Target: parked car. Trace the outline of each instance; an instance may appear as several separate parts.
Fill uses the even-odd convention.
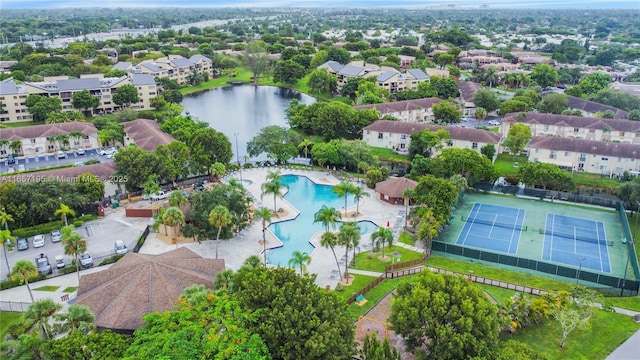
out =
[[[563,84],[561,84],[556,87],[559,89],[567,89],[567,86]]]
[[[8,164],[15,164],[15,159],[13,155],[9,155],[7,159]]]
[[[85,163],[81,161],[82,162],[78,162],[74,163],[74,166],[77,167],[84,166],[85,164]]]
[[[38,234],[40,235],[35,235],[33,239],[33,247],[36,248],[43,247],[45,244],[45,236],[42,234]]]
[[[93,260],[93,259],[90,253],[86,252],[80,256],[80,262],[82,267],[85,268],[89,268],[93,266],[94,265]]]
[[[105,156],[106,155],[112,155],[116,153],[118,151],[114,148],[110,148],[106,149],[102,149],[99,151],[99,155]]]
[[[27,239],[25,238],[20,238],[18,239],[17,240],[17,250],[21,251],[26,250],[29,248],[29,243]]]
[[[58,255],[55,257],[55,261],[57,269],[60,269],[65,267],[66,266],[63,255]]]
[[[128,253],[128,249],[125,243],[121,240],[116,240],[115,243],[115,253],[118,254],[126,254]]]
[[[499,126],[500,124],[500,122],[496,120],[492,120],[488,121],[489,126],[490,125]]]
[[[81,148],[79,149],[77,149],[76,152],[77,155],[85,155],[85,150]]]
[[[19,164],[17,168],[17,170],[18,172],[23,171],[27,170],[26,169],[24,164]]]
[[[52,274],[53,272],[51,265],[49,262],[47,255],[43,254],[40,254],[38,258],[37,256],[35,259],[36,266],[40,274]]]
[[[168,198],[170,194],[170,192],[161,191],[157,193],[155,193],[150,195],[149,198],[152,201],[156,201]]]
[[[58,151],[56,154],[57,159],[62,159],[67,157],[66,153],[63,151]]]
[[[59,230],[53,230],[52,232],[51,230],[51,235],[52,241],[53,243],[60,242],[61,240],[61,234]]]

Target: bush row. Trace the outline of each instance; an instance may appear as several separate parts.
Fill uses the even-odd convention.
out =
[[[51,222],[13,230],[12,235],[17,238],[26,238],[31,237],[38,234],[45,234],[50,232],[54,230],[58,230],[64,226],[64,221],[60,220],[56,220]],[[98,218],[96,215],[91,214],[87,214],[79,217],[75,219],[72,223],[74,227],[80,227],[87,221],[94,220]]]
[[[10,280],[6,280],[1,282],[0,283],[0,290],[4,290],[12,288],[19,286],[23,284],[18,281]],[[47,274],[39,274],[38,276],[34,278],[29,281],[30,284],[33,283],[43,280],[47,278]]]

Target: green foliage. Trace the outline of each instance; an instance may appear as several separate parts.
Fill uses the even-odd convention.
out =
[[[136,103],[140,101],[137,90],[134,86],[129,84],[125,84],[117,88],[116,92],[113,96],[113,102],[118,105],[122,106],[124,105],[128,107],[133,103]]]
[[[46,354],[52,358],[62,360],[92,359],[95,360],[105,360],[117,358],[123,358],[125,351],[133,343],[133,337],[115,333],[110,330],[105,330],[97,333],[84,334],[82,331],[75,331],[66,336],[51,340],[46,343],[44,347]]]
[[[26,97],[25,104],[29,112],[32,116],[34,122],[42,122],[46,120],[49,114],[58,111],[62,111],[62,100],[58,97],[46,97],[41,95],[31,94]]]
[[[103,259],[98,266],[106,265],[115,263],[116,262],[122,258],[125,254],[117,254],[110,257]]]
[[[589,95],[595,94],[599,92],[599,91],[608,87],[611,81],[610,75],[596,72],[595,72],[581,78],[578,85],[580,89],[581,93]]]
[[[450,275],[442,275],[429,272],[421,272],[416,278],[401,283],[396,290],[389,321],[396,332],[405,338],[405,342],[410,350],[418,350],[425,359],[445,359],[484,358],[489,357],[493,348],[497,345],[497,338],[499,327],[496,307],[490,303],[482,291],[461,277]]]
[[[245,46],[244,61],[246,67],[250,69],[253,74],[254,84],[257,85],[259,78],[261,74],[265,73],[269,65],[269,61],[265,42],[261,40],[255,40],[250,42]]]
[[[409,148],[409,159],[412,160],[418,154],[419,154],[429,159],[435,150],[436,151],[442,148],[444,142],[450,140],[450,135],[446,130],[442,129],[435,132],[425,129],[425,130],[411,134],[411,140]]]
[[[357,111],[347,104],[338,101],[328,102],[317,102],[309,106],[299,103],[294,99],[286,112],[289,123],[292,129],[300,130],[309,135],[318,135],[323,137],[327,141],[340,138],[353,139],[360,139],[362,128],[369,125],[380,117],[376,110],[363,110]]]
[[[275,160],[279,164],[284,163],[288,160],[298,155],[298,151],[297,146],[300,142],[299,134],[289,129],[275,125],[271,125],[261,129],[259,133],[250,140],[247,144],[248,155],[254,157],[266,152],[268,158]]]
[[[449,178],[455,174],[459,174],[463,176],[467,179],[469,185],[472,185],[479,181],[484,181],[493,182],[497,177],[493,164],[489,158],[481,156],[477,151],[471,149],[449,148],[445,148],[440,155],[429,161],[429,173],[437,177],[444,178]]]
[[[418,178],[418,184],[413,192],[412,198],[419,204],[423,204],[429,206],[433,211],[434,215],[438,221],[448,221],[451,216],[451,208],[455,201],[458,195],[458,191],[452,181],[445,179],[437,178],[432,175],[425,175]]]
[[[225,239],[231,238],[232,234],[231,230],[234,225],[240,226],[240,230],[244,227],[248,219],[249,212],[247,199],[244,194],[236,187],[229,185],[214,186],[209,190],[196,192],[191,194],[191,202],[192,206],[191,217],[192,222],[197,230],[197,234],[196,238],[200,241],[206,239],[215,239],[217,234],[218,228],[209,223],[209,215],[212,209],[219,205],[228,209],[231,213],[233,226],[223,226],[220,234],[220,238]]]
[[[277,82],[282,82],[286,84],[295,84],[299,80],[303,78],[305,74],[305,68],[292,60],[281,60],[277,62],[273,71],[273,80]]]
[[[531,138],[531,130],[529,126],[525,124],[519,123],[515,123],[510,127],[506,138],[503,143],[503,146],[508,147],[511,154],[516,155],[520,154],[528,143]]]
[[[570,173],[561,169],[557,165],[538,162],[532,162],[521,165],[519,169],[519,175],[524,183],[530,186],[540,186],[544,189],[567,191],[572,191],[575,187],[573,180]]]
[[[201,128],[192,133],[186,141],[187,146],[191,149],[192,161],[191,171],[194,173],[206,173],[213,163],[218,162],[225,164],[229,163],[232,157],[231,143],[226,135],[211,128]]]
[[[324,69],[316,69],[309,74],[309,89],[312,94],[334,93],[337,88],[337,76],[330,74]]]
[[[87,110],[98,107],[100,104],[100,98],[95,96],[91,95],[87,89],[86,89],[73,93],[72,100],[73,107],[77,109],[81,109],[86,112]]]
[[[481,154],[485,156],[490,160],[493,161],[496,151],[495,145],[491,143],[488,143],[482,147],[481,150]]]
[[[433,105],[432,109],[434,116],[437,121],[442,121],[446,123],[458,123],[461,121],[462,113],[456,106],[448,102],[440,102]]]
[[[314,359],[347,358],[355,352],[354,339],[354,329],[346,308],[346,304],[332,292],[326,292],[315,284],[315,276],[298,276],[294,270],[285,268],[268,269],[261,267],[239,271],[234,281],[233,295],[252,316],[251,324],[247,329],[260,335],[269,349],[272,357],[278,359]],[[294,336],[290,334],[299,334],[304,336]],[[254,291],[258,288],[263,291]]]
[[[24,282],[18,279],[14,280],[8,279],[10,280],[5,280],[1,282],[0,283],[0,290],[5,290],[13,288],[19,286],[24,285]],[[30,279],[29,282],[30,284],[43,280],[47,278],[47,274],[38,274],[38,275]]]
[[[603,88],[596,93],[590,96],[589,100],[628,111],[633,112],[640,112],[640,98],[627,93],[607,88]],[[635,118],[640,121],[640,115]],[[630,113],[629,120],[633,120]]]
[[[363,360],[401,360],[402,358],[396,348],[390,345],[388,340],[385,336],[384,342],[380,342],[375,335],[369,334],[365,337],[362,350],[360,352]]]
[[[554,93],[544,96],[543,98],[537,105],[536,107],[539,112],[543,113],[562,114],[568,107],[568,99],[566,95],[558,93]]]
[[[474,95],[473,99],[473,103],[478,107],[484,108],[488,112],[494,111],[494,110],[498,109],[499,103],[496,93],[488,89],[479,89]]]
[[[559,81],[558,70],[550,65],[546,64],[537,64],[534,68],[533,72],[530,75],[531,80],[535,81],[539,86],[543,87],[547,87],[555,85]]]

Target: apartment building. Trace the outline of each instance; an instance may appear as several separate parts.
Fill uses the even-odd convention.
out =
[[[171,55],[153,60],[145,60],[134,66],[131,62],[118,62],[112,69],[122,70],[134,74],[148,74],[154,77],[167,77],[181,84],[185,84],[189,82],[189,76],[195,72],[200,75],[207,73],[210,77],[213,73],[213,68],[211,59],[199,54],[195,54],[189,58],[185,58],[179,55]]]
[[[418,99],[392,102],[386,103],[354,106],[354,110],[361,110],[374,109],[378,111],[381,119],[387,117],[391,117],[403,122],[412,122],[416,123],[431,122],[435,119],[434,118],[432,106],[442,101],[440,98],[422,98],[422,99]]]
[[[3,158],[11,154],[22,156],[28,156],[41,155],[49,153],[53,153],[59,150],[68,150],[97,148],[101,145],[98,140],[98,130],[92,123],[86,122],[66,122],[68,123],[45,124],[12,128],[0,129],[0,157]]]

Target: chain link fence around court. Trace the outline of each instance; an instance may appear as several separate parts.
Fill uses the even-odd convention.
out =
[[[607,215],[612,220],[618,219],[622,244],[618,243],[618,239],[609,237],[608,246],[614,243],[619,255],[624,248],[625,253],[623,261],[627,262],[624,268],[624,276],[621,271],[615,274],[604,274],[581,267],[577,268],[525,257],[527,252],[532,253],[537,253],[537,248],[531,248],[541,240],[534,238],[541,228],[537,225],[528,229],[536,232],[526,232],[526,243],[524,237],[520,242],[520,247],[526,249],[517,254],[503,254],[484,249],[466,247],[455,243],[456,231],[461,225],[450,223],[440,237],[433,241],[432,250],[478,260],[545,273],[573,280],[588,282],[595,285],[594,287],[607,295],[622,295],[631,296],[638,295],[640,284],[640,272],[631,234],[623,204],[619,201],[603,198],[592,197],[583,195],[535,189],[525,189],[515,186],[506,186],[494,187],[493,184],[481,183],[474,186],[475,190],[488,191],[496,191],[503,194],[520,195],[541,199],[547,199],[545,203],[536,203],[548,207],[548,200],[555,199],[584,204],[596,205],[616,209],[617,216]],[[469,205],[461,203],[456,211],[460,211],[460,219],[465,219],[464,212]],[[530,207],[535,204],[520,204],[524,207],[529,207],[534,217],[543,215]],[[507,201],[527,201],[523,199],[519,200],[517,196],[512,198],[501,198],[500,202]],[[465,198],[474,197],[468,202],[483,201],[475,197],[480,195],[468,194]]]

